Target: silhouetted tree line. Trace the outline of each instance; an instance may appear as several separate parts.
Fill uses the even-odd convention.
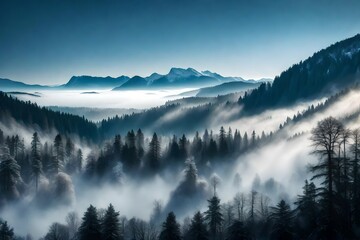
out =
[[[40,107],[35,103],[21,101],[10,96],[5,93],[0,91],[0,120],[4,123],[12,124],[12,119],[29,127],[38,128],[47,133],[55,130],[64,135],[76,135],[87,141],[99,141],[97,125],[82,117],[65,113],[56,112],[44,107]]]
[[[337,102],[342,98],[344,97],[352,91],[360,89],[360,86],[356,83],[353,87],[345,89],[333,95],[324,101],[319,103],[315,106],[313,104],[311,105],[305,110],[294,115],[292,118],[288,117],[287,118],[285,122],[278,127],[281,129],[291,124],[296,124],[296,123],[304,120],[314,115],[314,114],[322,112],[327,109],[333,104]],[[360,111],[355,111],[352,115],[348,116],[344,116],[347,118],[357,117],[359,112]]]
[[[243,105],[246,112],[251,113],[274,107],[289,105],[299,100],[317,97],[322,93],[326,94],[332,91],[331,87],[335,87],[339,89],[345,88],[357,81],[359,76],[360,56],[360,52],[355,50],[359,48],[360,42],[360,33],[356,36],[334,44],[329,47],[318,52],[304,61],[294,65],[275,78],[272,84],[268,83],[264,83],[256,89],[249,92],[239,99],[239,104]]]

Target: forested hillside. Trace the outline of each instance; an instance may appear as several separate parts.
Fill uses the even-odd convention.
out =
[[[0,92],[0,121],[11,126],[12,120],[22,124],[26,127],[38,129],[47,133],[48,133],[54,130],[67,135],[75,135],[88,141],[99,141],[97,128],[95,124],[82,117],[74,115],[52,111],[44,107],[40,107],[34,103],[21,101],[2,92]]]
[[[294,65],[282,73],[274,79],[273,84],[265,83],[260,86],[239,99],[239,104],[244,105],[244,110],[250,113],[258,112],[268,108],[274,108],[280,106],[288,106],[299,100],[307,100],[319,97],[347,87],[360,80],[360,34],[353,37],[334,44],[329,47],[318,52],[304,61]]]

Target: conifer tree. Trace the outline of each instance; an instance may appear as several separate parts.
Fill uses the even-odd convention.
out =
[[[61,171],[64,163],[64,149],[61,135],[59,134],[55,137],[54,144],[54,155],[52,167],[53,173],[57,174],[58,173]]]
[[[227,240],[247,240],[251,239],[249,232],[244,225],[244,223],[238,220],[235,220],[228,228],[227,232],[228,232],[226,239]]]
[[[14,158],[10,156],[10,155],[9,151],[7,147],[2,147],[1,151],[0,162],[0,188],[1,196],[8,198],[12,198],[15,197],[15,194],[17,190],[16,187],[17,183],[20,182],[21,178],[20,173],[20,167]]]
[[[313,182],[309,183],[306,179],[303,189],[303,195],[299,195],[297,200],[295,203],[297,206],[296,213],[297,211],[297,225],[296,223],[297,228],[301,234],[301,236],[305,238],[309,236],[317,227],[317,217],[318,211],[316,195],[316,188]]]
[[[293,228],[292,224],[293,220],[293,214],[291,210],[289,205],[283,200],[281,200],[277,205],[277,206],[272,208],[272,212],[270,216],[271,220],[273,221],[273,225],[272,229],[271,234],[275,239],[288,240],[293,239]]]
[[[110,204],[105,213],[104,218],[102,224],[102,239],[105,240],[117,240],[121,239],[120,224],[118,216],[119,216],[119,213],[115,211],[113,206]]]
[[[207,221],[209,228],[211,239],[216,239],[218,238],[222,228],[223,221],[223,216],[221,212],[220,201],[220,200],[215,194],[210,200],[208,200],[209,206],[208,204],[208,209],[205,213],[205,220]]]
[[[196,212],[191,222],[188,233],[185,235],[187,235],[187,239],[192,240],[207,240],[209,239],[209,235],[207,229],[206,223],[205,223],[203,215],[199,212]]]
[[[136,134],[136,147],[139,160],[140,159],[144,156],[144,135],[141,130],[142,129],[138,129],[137,133]]]
[[[175,214],[172,212],[170,212],[167,217],[165,222],[164,222],[162,226],[162,230],[159,237],[159,240],[180,240],[181,238],[180,225],[177,223]]]
[[[5,222],[1,222],[1,219],[0,222],[0,240],[13,240],[14,238],[14,232],[13,228],[9,228],[11,227],[7,224],[6,220]]]
[[[156,133],[154,133],[151,142],[149,143],[148,160],[148,165],[151,171],[154,172],[158,171],[160,167],[160,160],[161,148],[159,140]]]
[[[223,126],[221,126],[219,134],[219,155],[220,153],[222,157],[228,154],[228,146],[227,141],[226,134],[225,130]]]
[[[82,223],[79,228],[79,240],[100,240],[102,239],[101,230],[101,225],[99,220],[98,217],[96,208],[91,205],[90,205],[86,212],[85,212],[83,217],[82,219]]]
[[[42,173],[42,164],[40,154],[40,141],[37,133],[36,131],[33,135],[31,145],[31,158],[32,174],[34,178],[35,182],[36,191],[38,191],[38,187],[39,179]]]

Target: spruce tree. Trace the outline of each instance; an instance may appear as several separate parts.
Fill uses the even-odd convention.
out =
[[[13,228],[10,228],[10,227],[5,220],[5,222],[1,222],[0,220],[0,240],[13,240],[14,238],[14,233]]]
[[[148,166],[150,171],[154,173],[155,173],[159,170],[160,166],[160,160],[161,148],[160,143],[158,139],[158,137],[156,133],[154,133],[151,142],[149,143],[148,160]]]
[[[216,239],[218,238],[222,228],[223,221],[223,216],[221,212],[220,200],[215,194],[210,200],[208,200],[209,206],[208,204],[208,209],[205,213],[205,220],[206,220],[208,224],[211,237],[211,239]]]
[[[209,235],[207,229],[206,222],[205,224],[203,216],[200,212],[196,212],[191,222],[188,233],[187,234],[187,239],[192,240],[207,240],[209,239]]]
[[[91,205],[90,205],[86,212],[85,212],[83,217],[81,226],[79,227],[79,231],[78,236],[79,234],[79,240],[100,240],[102,239],[101,230],[101,225],[99,220],[98,217],[96,208]]]
[[[293,228],[292,224],[293,220],[293,213],[291,210],[289,205],[283,200],[281,200],[277,205],[277,206],[272,208],[272,212],[270,215],[270,217],[273,222],[273,224],[271,234],[275,239],[284,240],[293,239]]]
[[[102,224],[102,239],[105,240],[117,240],[121,239],[121,235],[119,218],[119,213],[114,210],[114,207],[110,204],[105,213],[105,215]]]
[[[54,174],[55,174],[59,173],[62,169],[64,161],[64,149],[61,135],[59,134],[57,135],[56,136],[54,142],[54,156],[52,166],[52,170]]]
[[[165,222],[164,222],[162,226],[162,230],[159,237],[159,240],[180,240],[181,238],[180,225],[177,223],[175,214],[172,212],[170,212],[167,217]]]
[[[10,155],[9,151],[7,147],[2,147],[1,151],[0,162],[0,189],[1,195],[7,198],[11,198],[15,197],[14,193],[15,194],[17,190],[16,187],[17,183],[20,182],[21,178],[20,173],[20,167],[14,158],[10,156]]]
[[[296,226],[300,233],[302,237],[307,238],[317,227],[317,217],[318,211],[317,200],[317,196],[315,184],[313,182],[309,183],[306,179],[303,189],[303,195],[299,195],[297,200],[295,203],[297,206],[296,210],[297,216],[296,220],[297,222]]]
[[[42,173],[42,164],[40,154],[40,141],[37,133],[36,131],[33,135],[31,145],[31,160],[32,174],[34,178],[35,183],[36,191],[38,191],[38,187],[39,179]]]
[[[144,155],[144,135],[141,130],[142,129],[138,129],[137,133],[136,134],[136,144],[137,154],[139,159],[142,159]]]
[[[221,126],[219,136],[219,155],[220,153],[222,157],[226,156],[228,153],[228,147],[226,134],[225,130],[223,126]]]
[[[227,231],[227,235],[226,240],[246,240],[251,239],[249,232],[242,222],[238,220],[236,220],[228,227]]]

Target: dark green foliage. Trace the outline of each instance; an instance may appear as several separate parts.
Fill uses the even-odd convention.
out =
[[[105,240],[117,240],[121,239],[120,229],[119,214],[119,213],[115,211],[113,206],[110,204],[106,211],[104,218],[101,224],[102,226],[102,239]]]
[[[162,230],[159,237],[159,240],[180,240],[181,238],[180,229],[180,225],[177,223],[175,214],[172,212],[170,212],[167,217],[165,222],[164,222],[162,226]]]
[[[79,235],[79,240],[100,240],[102,239],[101,230],[101,225],[97,215],[97,211],[96,208],[91,205],[90,205],[86,212],[85,213],[82,219],[82,223],[80,227],[79,226],[79,230],[78,237]]]

